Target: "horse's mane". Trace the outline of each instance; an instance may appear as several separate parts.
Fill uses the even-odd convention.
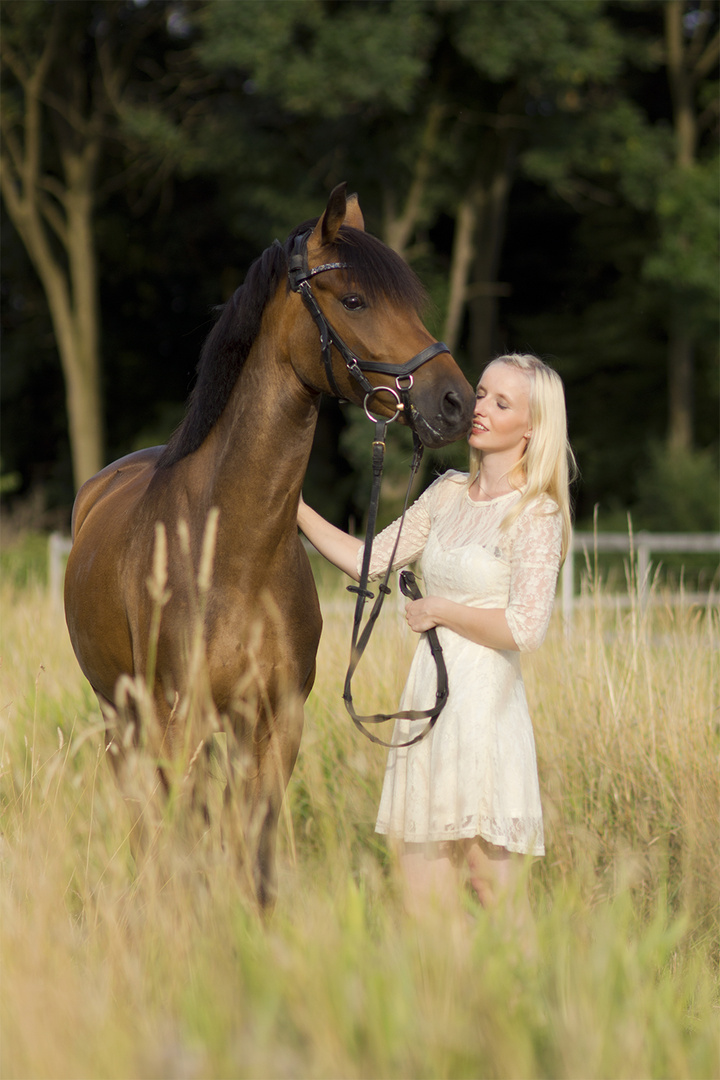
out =
[[[219,318],[203,345],[197,370],[197,380],[190,397],[186,416],[169,441],[157,463],[158,468],[168,467],[198,449],[222,414],[259,331],[264,309],[287,273],[288,257],[296,237],[310,231],[316,223],[316,219],[296,227],[284,245],[275,242],[251,265],[244,283],[220,310]],[[376,238],[366,232],[342,226],[328,258],[346,263],[345,275],[372,301],[384,300],[420,311],[426,301],[426,294],[418,278],[401,257]]]

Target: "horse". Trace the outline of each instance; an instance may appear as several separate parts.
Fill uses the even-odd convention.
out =
[[[159,787],[168,793],[174,760],[194,761],[208,737],[204,730],[195,749],[190,702],[205,692],[215,730],[232,737],[222,817],[233,817],[254,894],[262,911],[271,908],[276,896],[276,835],[282,802],[299,750],[305,701],[313,684],[322,622],[312,570],[297,529],[296,515],[323,392],[409,425],[425,446],[439,447],[468,434],[475,394],[446,347],[433,339],[420,318],[425,295],[419,280],[402,258],[366,231],[358,200],[341,184],[332,191],[322,216],[295,228],[283,245],[277,240],[252,264],[241,287],[223,307],[202,348],[186,416],[166,445],[136,451],[110,464],[80,487],[72,510],[72,545],[65,578],[65,616],[75,655],[100,704],[105,720],[107,754],[140,833],[144,798],[132,789],[130,757],[148,750],[151,726],[156,732],[151,765]],[[198,639],[204,660],[196,663]]]

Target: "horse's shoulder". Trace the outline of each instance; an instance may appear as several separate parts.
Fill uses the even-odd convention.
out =
[[[123,488],[140,474],[146,472],[151,475],[165,446],[156,446],[131,453],[109,464],[83,484],[78,492],[74,503],[72,517],[72,537],[76,537],[78,532],[91,509],[103,498]]]

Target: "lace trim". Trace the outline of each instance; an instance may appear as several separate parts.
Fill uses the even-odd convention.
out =
[[[404,829],[394,829],[389,822],[378,819],[375,829],[376,832],[410,843],[441,842],[450,840],[471,839],[478,836],[495,845],[517,853],[540,855],[545,854],[543,823],[542,818],[500,820],[484,816],[468,815],[458,824],[447,824],[443,830],[420,828],[411,821],[406,821]]]

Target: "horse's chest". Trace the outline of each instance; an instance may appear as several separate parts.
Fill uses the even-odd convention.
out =
[[[304,686],[313,668],[322,626],[315,596],[306,597],[304,603],[263,590],[258,593],[240,593],[227,595],[209,606],[206,628],[207,655],[213,689],[217,701],[228,698],[253,681],[273,695],[283,687],[294,690]]]

